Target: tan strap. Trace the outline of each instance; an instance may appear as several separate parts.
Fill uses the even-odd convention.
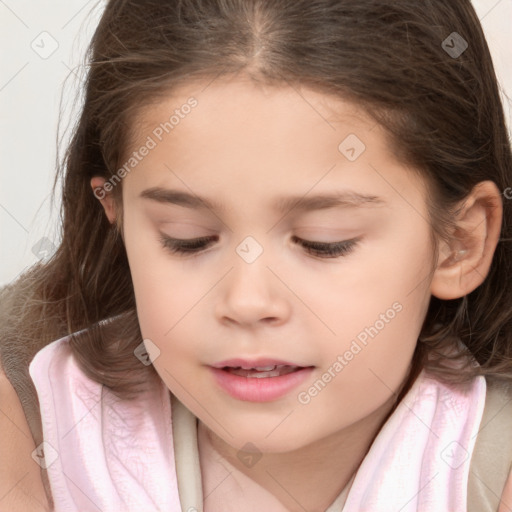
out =
[[[495,379],[487,378],[487,391],[484,411],[471,462],[468,483],[468,512],[497,512],[504,487],[512,467],[512,382],[500,381]]]
[[[171,393],[172,426],[177,483],[182,512],[187,512],[193,510],[199,511],[203,509],[203,498],[197,432],[198,425],[196,416],[184,406],[175,395]]]

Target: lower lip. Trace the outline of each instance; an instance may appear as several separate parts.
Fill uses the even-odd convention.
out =
[[[234,398],[244,401],[257,402],[266,402],[275,400],[283,396],[302,383],[309,377],[314,368],[312,367],[303,368],[294,372],[282,376],[262,378],[249,378],[233,374],[218,368],[211,367],[215,379],[221,388]]]

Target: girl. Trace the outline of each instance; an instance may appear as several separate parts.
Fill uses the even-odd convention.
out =
[[[479,21],[469,1],[349,0],[111,0],[91,43],[83,109],[64,163],[62,242],[52,261],[34,268],[3,292],[2,346],[4,422],[2,510],[113,511],[422,511],[512,511],[512,393],[512,210],[511,206],[512,158],[496,77]],[[21,406],[34,442],[18,441],[14,424],[24,426]]]

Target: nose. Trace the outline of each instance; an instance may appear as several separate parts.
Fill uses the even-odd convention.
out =
[[[221,289],[221,296],[216,306],[216,315],[220,322],[239,325],[247,327],[255,327],[260,324],[268,324],[277,325],[286,322],[290,314],[291,308],[289,300],[290,293],[284,284],[276,275],[276,271],[267,266],[262,257],[252,263],[248,263],[242,260],[235,262],[234,266],[223,281]]]

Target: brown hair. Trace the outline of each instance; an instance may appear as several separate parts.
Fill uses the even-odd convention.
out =
[[[430,206],[433,232],[445,237],[456,207],[479,181],[493,180],[502,191],[512,184],[512,156],[496,76],[481,25],[469,0],[204,0],[110,0],[89,47],[84,106],[63,162],[62,241],[51,261],[33,267],[3,292],[10,317],[2,323],[2,359],[5,367],[24,359],[26,365],[40,347],[62,336],[85,329],[71,340],[72,349],[87,374],[126,398],[154,373],[153,366],[143,366],[133,353],[142,340],[136,313],[132,282],[119,226],[110,225],[89,184],[92,176],[112,177],[120,165],[132,133],[134,116],[147,105],[169,93],[173,86],[199,78],[216,77],[242,71],[264,84],[300,84],[354,101],[387,129],[399,157],[426,177],[434,195]],[[489,274],[481,286],[460,300],[444,301],[432,297],[413,359],[414,374],[426,365],[441,378],[459,380],[482,374],[512,378],[512,203],[505,201],[501,236]],[[467,362],[463,371],[454,371],[443,365],[442,349],[460,339],[482,366],[476,367]],[[449,49],[463,49],[463,39],[469,46],[458,56]],[[123,186],[113,188],[119,201]]]

